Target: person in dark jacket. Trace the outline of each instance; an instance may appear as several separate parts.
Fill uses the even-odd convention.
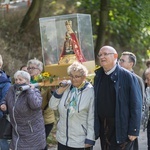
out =
[[[134,73],[133,67],[136,65],[136,58],[135,54],[134,54],[131,52],[126,51],[122,53],[120,58],[119,61],[120,66],[132,72],[137,77],[141,90],[143,102],[144,104],[145,94],[145,87],[143,79],[141,77]]]
[[[120,58],[119,61],[120,66],[128,70],[134,74],[137,78],[140,86],[142,97],[143,108],[142,109],[142,118],[141,125],[144,127],[142,127],[144,131],[145,131],[147,124],[148,113],[147,113],[148,108],[146,100],[145,91],[145,86],[144,82],[142,78],[136,74],[134,72],[133,68],[136,64],[136,58],[135,54],[134,54],[131,52],[126,51],[122,53]]]
[[[1,106],[1,110],[6,111],[7,109],[10,116],[10,121],[12,125],[13,128],[12,133],[12,139],[10,145],[10,149],[13,150],[42,150],[45,148],[46,144],[44,121],[41,108],[42,104],[42,98],[39,90],[29,83],[30,83],[30,74],[24,71],[19,70],[14,74],[15,84],[9,88],[8,92],[5,97],[4,100],[3,104]],[[31,86],[31,88],[29,88],[23,91],[20,90],[20,86],[24,86],[27,85]]]
[[[134,146],[135,139],[139,136],[141,118],[142,106],[142,97],[139,84],[137,79],[135,75],[118,65],[117,62],[118,55],[116,51],[113,47],[109,46],[103,46],[100,50],[98,54],[99,61],[101,66],[100,68],[96,70],[96,74],[94,79],[95,101],[95,131],[96,139],[100,136],[102,150],[131,150],[134,148],[138,150],[138,145]]]
[[[8,90],[11,85],[11,81],[9,76],[7,75],[6,74],[2,69],[3,62],[2,57],[0,54],[0,104],[3,100],[3,99],[6,94]],[[8,150],[9,148],[9,147],[8,143],[6,139],[0,139],[0,149],[3,150]],[[2,118],[4,114],[3,113],[0,109],[0,118]]]

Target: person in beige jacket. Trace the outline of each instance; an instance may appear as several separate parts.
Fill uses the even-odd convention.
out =
[[[43,99],[42,106],[44,120],[45,126],[46,138],[47,138],[51,131],[53,127],[55,119],[54,111],[48,107],[49,100],[51,96],[51,87],[40,87],[41,94]],[[38,82],[34,80],[34,76],[36,76],[40,74],[43,70],[43,63],[37,59],[32,59],[27,62],[27,69],[29,73],[31,76],[31,81],[29,82],[34,83]],[[44,149],[47,150],[47,147]]]

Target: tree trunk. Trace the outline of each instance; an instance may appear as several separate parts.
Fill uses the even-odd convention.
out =
[[[101,0],[100,11],[99,17],[100,23],[99,27],[98,25],[98,30],[97,32],[98,34],[96,42],[95,51],[94,49],[95,53],[95,57],[96,63],[97,65],[98,63],[97,55],[100,49],[104,44],[105,42],[105,38],[106,28],[108,20],[109,8],[109,0]]]
[[[29,32],[33,32],[34,30],[34,28],[36,24],[38,21],[40,14],[42,6],[42,5],[44,2],[44,0],[33,0],[30,7],[29,8],[25,16],[22,21],[21,25],[20,26],[19,33]]]

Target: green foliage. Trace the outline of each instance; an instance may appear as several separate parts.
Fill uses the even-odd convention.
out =
[[[137,55],[139,62],[149,57],[146,52],[149,48],[150,49],[149,45],[150,37],[150,15],[148,15],[150,10],[150,1],[148,0],[139,1],[129,0],[124,1],[124,0],[112,0],[110,1],[109,10],[109,17],[106,29],[107,33],[105,36],[106,40],[106,42],[105,43],[113,46],[118,48],[119,53],[126,50],[127,51],[131,51],[135,53]],[[97,38],[98,34],[100,34],[101,33],[97,33],[97,27],[100,23],[99,16],[101,12],[100,8],[101,2],[102,1],[96,0],[80,0],[80,5],[78,5],[77,9],[79,12],[91,14],[92,18],[93,30],[93,37]]]
[[[103,39],[106,39],[105,44],[114,46],[118,50],[119,54],[124,50],[131,51],[136,54],[139,63],[146,59],[150,57],[149,50],[150,52],[149,40],[150,42],[150,14],[149,16],[150,8],[150,0],[125,0],[127,1],[121,0],[109,0],[109,11],[106,29],[106,33]],[[14,68],[19,65],[25,64],[27,60],[34,57],[42,59],[41,52],[40,34],[38,24],[36,27],[36,32],[33,34],[25,34],[20,36],[17,32],[19,28],[21,22],[24,16],[28,9],[21,9],[21,10],[11,13],[6,14],[6,12],[2,15],[0,17],[1,20],[0,25],[1,53],[9,58],[11,57],[15,60],[8,66],[8,62],[6,65],[11,68]],[[42,7],[42,11],[39,17],[48,17],[58,15],[77,13],[91,14],[93,33],[94,44],[96,40],[101,34],[101,32],[97,32],[99,26],[101,22],[100,18],[101,12],[100,7],[101,9],[101,2],[104,0],[44,0],[44,3]],[[44,41],[49,40],[45,38]],[[17,64],[14,64],[16,60]]]
[[[111,36],[114,38],[112,42],[117,43],[121,46],[118,47],[123,47],[122,51],[124,51],[125,50],[134,52],[137,56],[139,56],[140,61],[145,58],[147,57],[146,50],[149,49],[149,44],[148,42],[150,39],[149,33],[150,31],[147,25],[149,21],[147,15],[143,15],[145,12],[145,3],[149,1],[145,0],[141,1],[135,1],[131,0],[125,1],[119,0],[116,4],[116,1],[114,0],[111,4],[111,15],[109,15],[110,19],[108,26],[108,30],[109,28],[111,31]],[[150,1],[149,4],[150,6]]]
[[[93,32],[94,38],[97,34],[97,28],[100,23],[99,17],[100,11],[100,0],[82,0],[78,1],[78,0],[76,1],[77,5],[77,12],[89,14],[91,14],[92,18],[91,16],[93,28]]]

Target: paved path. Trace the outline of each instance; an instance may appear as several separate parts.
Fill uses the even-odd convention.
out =
[[[144,133],[141,129],[140,134],[138,142],[139,140],[139,150],[147,150],[147,137],[146,130]],[[100,142],[98,139],[95,146],[94,145],[94,150],[102,150],[98,147],[100,147]]]
[[[147,150],[147,137],[146,130],[144,133],[141,129],[139,139],[139,150]],[[100,145],[100,143],[98,139],[96,142],[96,145],[95,145],[93,150],[101,150]],[[57,148],[55,147],[51,148],[47,149],[49,150],[57,150]]]

